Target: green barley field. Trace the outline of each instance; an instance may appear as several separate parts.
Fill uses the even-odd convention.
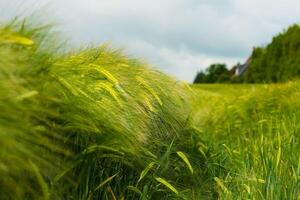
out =
[[[143,200],[176,199],[196,200],[207,199],[300,200],[300,82],[296,80],[282,84],[240,85],[188,85],[151,68],[148,64],[132,58],[128,58],[125,53],[105,45],[85,48],[68,50],[50,26],[36,24],[21,20],[16,20],[0,27],[0,199],[62,199],[79,200],[83,199],[124,200],[139,199]]]

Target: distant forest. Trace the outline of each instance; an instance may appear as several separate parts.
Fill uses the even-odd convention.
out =
[[[283,82],[300,77],[300,26],[295,24],[274,37],[273,38],[271,43],[262,47],[255,47],[250,56],[250,62],[246,64],[246,69],[241,74],[237,71],[241,65],[238,64],[229,70],[225,64],[219,64],[219,63],[210,65],[205,71],[201,71],[197,73],[194,83],[270,83]]]

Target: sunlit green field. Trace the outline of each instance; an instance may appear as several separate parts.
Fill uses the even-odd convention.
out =
[[[105,46],[93,47],[69,51],[48,26],[31,24],[27,21],[15,21],[0,28],[0,199],[101,199],[105,200],[158,199],[266,199],[300,199],[300,85],[298,81],[275,85],[196,85],[190,86],[153,69],[147,64],[136,59],[128,58],[124,52]]]
[[[205,157],[210,169],[218,168],[218,178],[214,178],[219,196],[222,199],[299,199],[300,185],[300,146],[299,142],[300,134],[300,86],[299,82],[290,82],[290,83],[271,85],[194,85],[193,89],[196,96],[193,102],[193,125],[196,126],[203,141],[200,148],[199,148]]]

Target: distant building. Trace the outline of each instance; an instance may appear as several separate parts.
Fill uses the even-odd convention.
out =
[[[232,70],[234,75],[237,76],[241,76],[247,69],[248,68],[251,61],[251,57],[250,56],[244,64],[241,64],[239,63],[235,66],[234,66]]]

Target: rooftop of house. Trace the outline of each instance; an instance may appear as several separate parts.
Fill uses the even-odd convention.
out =
[[[234,66],[232,70],[233,70],[235,75],[238,76],[242,75],[247,69],[251,61],[251,56],[246,60],[247,61],[243,64],[238,63],[236,66]]]

